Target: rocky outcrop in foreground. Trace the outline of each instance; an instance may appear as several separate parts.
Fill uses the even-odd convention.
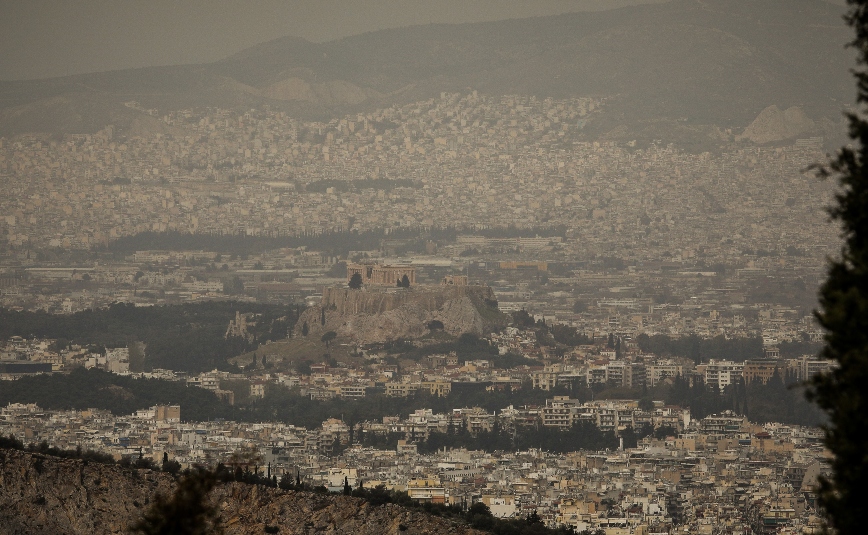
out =
[[[64,459],[14,450],[0,449],[0,535],[25,534],[100,534],[129,533],[129,528],[149,507],[157,493],[171,494],[176,483],[168,474],[146,470],[134,470],[79,460]],[[230,483],[217,486],[209,498],[219,507],[222,520],[228,534],[366,534],[473,534],[478,532],[450,522],[391,504],[372,506],[363,500],[351,497],[289,491],[239,483]]]

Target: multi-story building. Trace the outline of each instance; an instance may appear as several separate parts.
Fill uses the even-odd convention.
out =
[[[723,391],[726,387],[737,381],[742,375],[742,371],[744,364],[725,360],[720,362],[712,358],[707,364],[697,366],[697,371],[704,376],[705,383],[710,386],[715,386],[719,391]]]
[[[400,397],[407,397],[418,390],[420,387],[419,383],[389,382],[385,383],[385,393],[387,396]]]
[[[581,405],[579,401],[565,396],[555,396],[554,398],[546,401],[546,405],[542,409],[542,425],[550,427],[568,428],[572,426],[578,413],[578,409]]]
[[[742,371],[742,375],[746,384],[759,380],[762,384],[766,384],[775,374],[783,374],[785,371],[784,363],[776,359],[760,359],[745,361]]]
[[[832,360],[818,358],[809,356],[806,356],[799,359],[799,380],[806,380],[820,373],[827,373],[836,366],[836,362]]]
[[[534,389],[550,390],[557,385],[559,376],[563,371],[563,366],[560,364],[552,364],[550,365],[546,365],[543,370],[539,370],[531,372],[531,377]]]
[[[675,362],[667,360],[659,360],[654,363],[646,366],[646,382],[649,387],[652,387],[669,378],[673,378],[683,374],[683,367]]]

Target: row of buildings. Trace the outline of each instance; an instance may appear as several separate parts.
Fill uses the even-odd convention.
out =
[[[35,135],[0,140],[0,214],[0,233],[12,246],[87,248],[138,232],[175,230],[185,232],[264,235],[315,233],[333,230],[445,226],[488,227],[563,225],[571,230],[569,238],[554,248],[576,255],[606,255],[613,250],[633,261],[698,261],[710,265],[761,252],[787,257],[786,249],[799,250],[818,265],[836,242],[836,230],[827,224],[822,207],[829,203],[832,185],[807,176],[800,171],[823,156],[821,143],[807,142],[776,148],[733,145],[720,154],[693,155],[671,146],[634,147],[606,141],[590,141],[582,136],[583,123],[604,103],[590,99],[562,100],[445,94],[440,98],[321,123],[299,121],[271,111],[238,114],[222,109],[182,110],[162,118],[171,132],[121,133],[111,127],[92,135],[70,135],[61,140]]]
[[[117,458],[146,456],[160,462],[165,454],[184,465],[225,463],[279,478],[286,474],[312,485],[341,491],[343,484],[386,487],[406,492],[420,502],[470,504],[479,501],[486,503],[494,515],[502,518],[523,517],[535,511],[549,526],[566,525],[620,535],[679,533],[703,535],[736,534],[809,533],[820,528],[814,493],[817,476],[828,469],[819,430],[778,424],[756,425],[728,413],[689,421],[680,432],[661,439],[643,438],[636,448],[552,454],[537,450],[492,453],[454,449],[420,455],[408,440],[402,440],[392,449],[377,449],[350,444],[339,455],[325,456],[322,447],[340,437],[347,425],[339,420],[327,420],[318,429],[308,430],[280,423],[206,422],[183,422],[176,407],[156,407],[123,417],[100,411],[45,411],[34,405],[12,405],[0,409],[0,434],[12,434],[26,443],[44,441],[56,447],[94,449],[112,454]],[[431,417],[430,412],[420,411],[410,417],[421,421]],[[568,400],[552,400],[552,407]]]

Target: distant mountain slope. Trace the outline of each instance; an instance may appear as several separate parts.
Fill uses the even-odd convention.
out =
[[[84,113],[77,123],[75,109],[82,101],[103,103],[95,117],[116,117],[120,123],[130,119],[112,112],[120,101],[133,100],[165,110],[193,106],[251,107],[267,103],[305,117],[324,116],[429,98],[443,91],[466,91],[469,87],[490,94],[529,94],[561,98],[586,94],[613,97],[599,127],[601,132],[623,125],[629,128],[643,121],[676,121],[680,123],[744,127],[771,104],[783,109],[799,105],[811,119],[836,119],[853,94],[849,70],[853,55],[843,47],[850,38],[839,8],[818,0],[674,0],[670,3],[630,7],[608,11],[462,25],[431,25],[378,31],[320,44],[289,37],[264,43],[212,64],[125,70],[38,81],[0,83],[0,135],[32,130],[87,131],[95,129]],[[58,97],[69,99],[64,109]],[[59,117],[53,125],[45,116]]]

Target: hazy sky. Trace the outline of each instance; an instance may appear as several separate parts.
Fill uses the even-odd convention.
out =
[[[550,15],[572,11],[605,9],[664,0],[273,0],[0,0],[0,80],[38,78],[143,66],[208,62],[220,59],[252,45],[287,35],[294,35],[313,41],[323,41],[379,29],[437,22],[460,23]]]

